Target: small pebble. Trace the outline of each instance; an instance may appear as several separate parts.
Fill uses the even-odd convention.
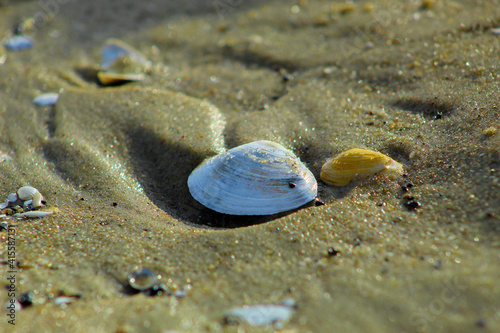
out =
[[[12,51],[19,51],[28,49],[32,47],[34,43],[32,39],[24,35],[15,35],[9,38],[8,38],[5,44],[5,48]]]
[[[285,300],[282,305],[268,304],[254,305],[231,309],[224,318],[227,324],[236,324],[243,321],[252,326],[260,326],[274,324],[276,328],[282,328],[284,322],[288,321],[291,317],[294,311],[295,305],[295,301],[291,300]]]
[[[59,95],[60,94],[54,93],[46,93],[40,95],[33,99],[33,103],[40,106],[49,106],[54,105],[58,101]]]
[[[420,207],[421,206],[419,202],[415,200],[412,200],[404,203],[405,207],[406,207],[410,210],[413,210]]]
[[[331,248],[329,248],[327,252],[328,252],[328,256],[332,257],[336,256],[341,252],[339,251],[333,247]]]
[[[32,292],[25,292],[27,293],[23,293],[19,298],[19,302],[23,308],[25,308],[31,306],[33,303],[33,296],[34,296]]]

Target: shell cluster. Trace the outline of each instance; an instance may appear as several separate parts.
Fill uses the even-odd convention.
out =
[[[337,186],[344,186],[350,183],[353,178],[372,175],[378,173],[393,174],[402,173],[403,169],[402,164],[398,163],[388,156],[378,152],[362,149],[355,148],[346,151],[327,161],[322,167],[320,177],[327,184]]]
[[[54,213],[58,209],[51,208],[47,209],[44,205],[43,196],[36,188],[29,186],[23,186],[17,190],[17,192],[9,194],[7,200],[0,204],[0,217],[11,216],[19,218],[32,218],[43,217]]]
[[[313,175],[308,169],[293,153],[276,143],[268,141],[257,141],[239,146],[206,160],[192,172],[188,179],[188,185],[191,195],[204,206],[220,213],[235,215],[270,215],[295,209],[308,203],[315,199],[317,194],[317,182]]]

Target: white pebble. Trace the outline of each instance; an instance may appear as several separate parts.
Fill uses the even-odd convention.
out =
[[[238,308],[234,308],[228,312],[227,319],[232,320],[230,319],[242,320],[252,326],[259,326],[273,324],[277,324],[281,326],[281,323],[288,321],[291,317],[294,311],[293,307],[295,303],[293,300],[286,300],[283,305],[266,304],[249,306],[245,306]]]
[[[53,105],[58,101],[59,95],[60,94],[54,93],[47,93],[39,95],[35,99],[34,97],[33,103],[37,105],[44,106],[48,106]]]
[[[14,35],[6,40],[5,46],[8,50],[15,51],[19,51],[31,48],[34,44],[32,39],[26,36],[22,35]]]

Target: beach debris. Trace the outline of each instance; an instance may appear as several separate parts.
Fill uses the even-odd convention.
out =
[[[204,206],[220,213],[235,215],[270,215],[295,209],[314,200],[317,194],[317,183],[313,175],[307,168],[293,153],[277,143],[266,141],[255,141],[229,150],[206,160],[195,169],[188,178],[188,185],[191,195]]]
[[[145,79],[145,73],[151,69],[151,62],[147,60],[147,58],[137,50],[120,40],[116,39],[110,39],[106,42],[101,54],[100,69],[97,74],[97,78],[102,85],[114,85],[134,81],[141,81]]]
[[[53,105],[57,102],[59,98],[59,94],[57,93],[45,93],[40,95],[33,99],[33,103],[40,106],[49,106]]]
[[[237,324],[241,322],[244,322],[252,326],[260,326],[273,324],[275,328],[279,329],[283,328],[283,323],[289,321],[293,314],[296,308],[295,301],[292,299],[285,299],[282,304],[270,304],[246,305],[242,307],[234,308],[228,311],[224,318],[227,324]]]
[[[34,44],[33,40],[29,37],[25,35],[14,35],[12,36],[7,38],[5,41],[4,45],[7,50],[14,51],[18,51],[25,50],[31,48]]]
[[[4,215],[17,218],[37,218],[44,217],[59,211],[57,207],[46,207],[42,194],[35,188],[31,186],[23,186],[14,193],[9,194],[6,200],[0,204],[0,215]]]
[[[344,186],[350,183],[353,178],[359,176],[366,176],[373,175],[377,173],[392,174],[402,174],[403,170],[403,166],[389,157],[381,153],[368,150],[355,148],[344,152],[329,160],[322,166],[320,176],[323,181],[329,185],[340,186]]]

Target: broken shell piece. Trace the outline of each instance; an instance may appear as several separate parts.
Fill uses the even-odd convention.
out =
[[[80,299],[81,297],[80,295],[77,295],[73,296],[59,296],[54,299],[54,304],[57,305],[62,305],[72,303]]]
[[[8,207],[10,202],[11,201],[7,200],[5,202],[0,204],[0,210],[4,209]]]
[[[100,70],[97,75],[99,82],[103,85],[116,85],[134,81],[141,81],[145,79],[144,73],[148,71],[151,67],[151,62],[143,55],[132,47],[121,41],[116,39],[109,39],[106,43],[101,53],[101,57]]]
[[[58,101],[59,95],[60,94],[54,93],[47,93],[39,95],[35,99],[34,97],[33,103],[37,105],[44,106],[48,106],[53,105]]]
[[[322,167],[320,175],[321,178],[326,184],[338,186],[344,186],[350,183],[353,178],[357,176],[366,176],[381,172],[388,174],[393,173],[402,173],[403,169],[403,166],[389,157],[378,152],[362,149],[355,148],[344,152],[326,162]]]
[[[101,54],[101,58],[100,69],[106,71],[122,73],[127,73],[141,72],[149,70],[151,66],[151,62],[140,52],[124,42],[117,39],[110,39],[106,42]]]
[[[143,74],[121,74],[109,72],[104,72],[100,71],[97,75],[98,80],[101,84],[106,86],[111,85],[115,85],[124,83],[137,81],[141,81],[145,79],[145,75]]]
[[[16,193],[12,193],[8,195],[8,201],[12,203],[16,202],[18,199],[17,195]]]
[[[242,321],[252,326],[259,326],[273,324],[278,328],[282,328],[283,322],[290,320],[295,308],[295,302],[292,300],[287,300],[280,304],[264,304],[249,306],[245,306],[238,308],[234,308],[229,311],[225,317],[226,322],[230,324],[237,323]]]
[[[25,186],[20,188],[17,192],[17,197],[22,200],[32,200],[32,203],[33,207],[38,207],[42,206],[42,202],[43,198],[41,194],[36,188],[29,186]]]
[[[22,213],[17,213],[13,215],[14,217],[19,218],[41,218],[49,215],[54,213],[56,211],[30,211]]]
[[[276,143],[268,141],[256,141],[236,147],[205,161],[192,172],[188,179],[188,185],[191,195],[204,206],[220,213],[235,215],[270,215],[298,208],[314,200],[317,194],[317,183],[313,175],[307,168],[293,153]]]
[[[6,42],[5,43],[5,48],[11,51],[19,51],[31,48],[34,44],[32,39],[31,38],[24,35],[14,35],[14,36],[7,38]]]

